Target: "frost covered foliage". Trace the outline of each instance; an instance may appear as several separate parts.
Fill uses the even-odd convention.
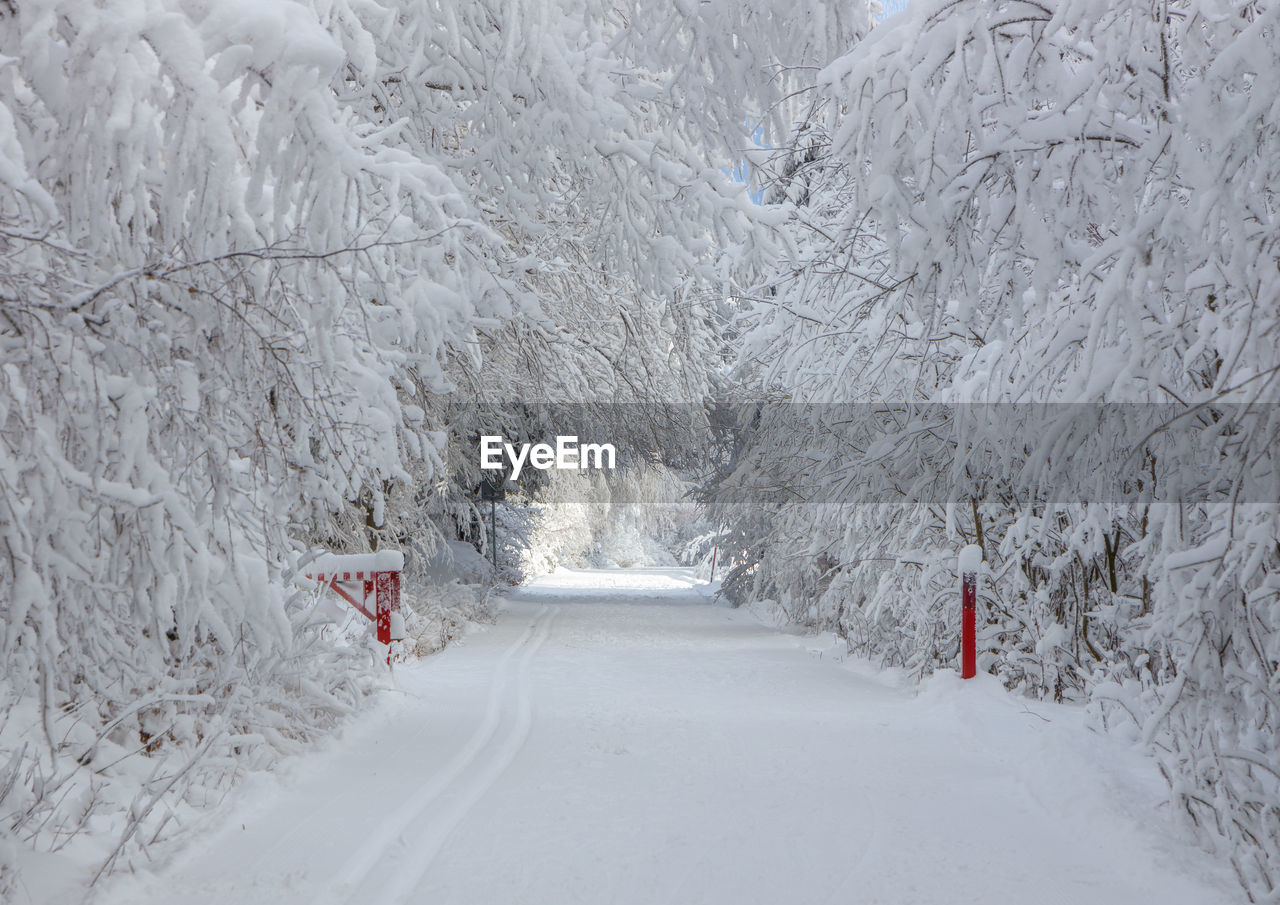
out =
[[[457,277],[439,262],[468,235],[448,181],[430,166],[386,151],[355,129],[327,83],[342,70],[343,52],[333,36],[295,4],[257,4],[188,15],[166,3],[79,8],[73,17],[54,3],[3,10],[0,214],[5,264],[0,280],[0,582],[6,601],[0,629],[0,710],[5,716],[4,831],[28,846],[59,849],[90,821],[128,807],[101,868],[123,856],[131,861],[171,829],[183,802],[323,731],[353,706],[368,682],[363,666],[320,638],[285,583],[306,521],[341,504],[370,482],[400,474],[402,456],[428,454],[392,382],[404,362],[434,362],[442,333],[412,325],[471,313],[440,302],[457,296]],[[416,257],[418,270],[442,279],[404,278]]]
[[[98,853],[98,866],[137,861],[190,801],[225,777],[325,730],[367,687],[366,658],[337,646],[288,587],[292,568],[311,545],[350,550],[420,539],[438,524],[468,519],[473,423],[455,407],[481,398],[510,403],[517,437],[534,431],[513,399],[544,398],[700,399],[711,342],[703,302],[771,247],[769,220],[721,170],[747,116],[762,120],[783,83],[775,63],[852,36],[863,21],[823,18],[780,29],[782,2],[684,5],[672,10],[601,2],[554,4],[133,0],[0,2],[0,663],[0,831],[28,847],[55,849],[109,811],[120,843]],[[14,848],[4,845],[0,882],[13,887]]]
[[[986,553],[979,665],[1033,694],[1090,700],[1101,721],[1156,746],[1171,785],[1174,810],[1225,852],[1255,901],[1280,901],[1280,507],[1275,496],[1280,389],[1280,5],[1266,2],[962,2],[914,3],[821,73],[788,148],[775,160],[770,199],[792,210],[793,250],[752,298],[744,361],[766,397],[804,406],[776,406],[743,423],[737,471],[717,505],[736,561],[725,588],[739,597],[776,599],[792,618],[838,627],[853,646],[922,672],[953,663],[957,652],[956,550],[975,541]],[[1055,483],[1062,462],[1101,449],[1070,404],[1059,424],[1040,404],[1081,403],[1104,419],[1170,406],[1162,431],[1111,461],[1087,495]],[[967,406],[989,421],[976,436],[935,421],[927,403]],[[1152,452],[1164,438],[1196,436],[1202,455],[1191,469]]]

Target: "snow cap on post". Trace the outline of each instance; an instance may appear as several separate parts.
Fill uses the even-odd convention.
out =
[[[343,573],[368,573],[385,571],[398,572],[403,571],[404,559],[403,552],[396,550],[385,550],[374,553],[346,554],[327,553],[316,557],[306,568],[307,575]]]
[[[403,571],[404,563],[404,556],[402,552],[398,550],[382,550],[374,554],[375,560],[374,571],[393,571],[398,572]]]
[[[957,570],[962,575],[977,572],[984,559],[982,547],[971,543],[959,552]]]

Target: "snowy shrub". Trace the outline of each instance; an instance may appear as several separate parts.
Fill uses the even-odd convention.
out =
[[[412,593],[402,594],[402,605],[405,611],[406,638],[396,653],[419,658],[438,652],[463,633],[469,623],[491,621],[493,617],[489,586],[481,584],[466,584],[455,580],[448,583],[434,583]]]

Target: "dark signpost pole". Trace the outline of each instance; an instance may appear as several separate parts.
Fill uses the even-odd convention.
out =
[[[500,481],[486,480],[481,484],[480,491],[481,499],[489,501],[491,505],[490,543],[491,559],[496,581],[498,566],[496,522],[496,502],[505,499],[505,489]]]

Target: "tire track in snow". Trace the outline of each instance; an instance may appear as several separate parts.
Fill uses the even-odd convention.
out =
[[[303,818],[292,822],[288,828],[270,844],[260,850],[250,869],[246,871],[246,875],[259,876],[274,872],[280,853],[289,850],[285,847],[296,837],[303,826],[316,821],[321,821],[334,811],[347,812],[349,803],[360,801],[362,792],[355,788],[347,788],[340,791],[336,800],[332,798],[318,798]],[[429,733],[431,726],[424,722],[408,742],[409,750],[415,750],[420,743]]]
[[[386,905],[401,905],[410,901],[410,896],[427,876],[444,846],[455,831],[514,761],[530,735],[533,719],[532,684],[530,674],[533,659],[550,634],[552,624],[560,607],[551,607],[547,618],[539,620],[536,638],[521,653],[516,682],[516,710],[513,723],[493,757],[459,784],[458,797],[440,812],[432,816],[430,828],[415,841],[410,850],[413,866],[409,868],[407,858],[382,894],[373,899],[360,898],[361,905],[373,901]]]
[[[524,648],[527,660],[530,641],[549,623],[554,613],[547,609],[537,617],[499,658],[490,685],[483,720],[466,743],[435,776],[421,786],[367,836],[359,847],[334,875],[334,895],[331,901],[367,901],[361,887],[383,859],[394,842],[445,792],[478,760],[497,732],[501,721],[510,660]]]

